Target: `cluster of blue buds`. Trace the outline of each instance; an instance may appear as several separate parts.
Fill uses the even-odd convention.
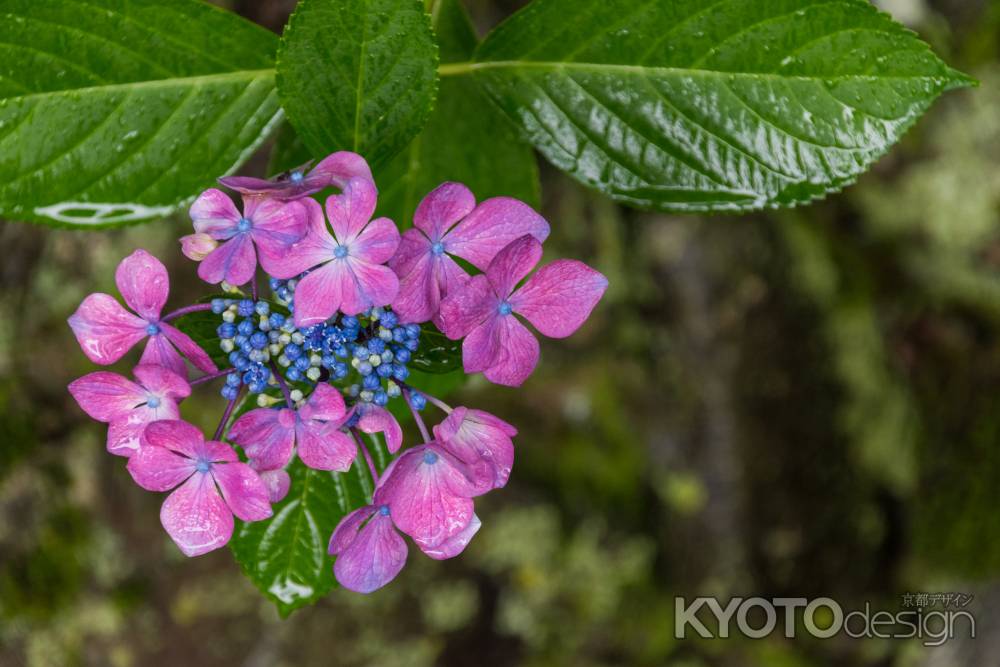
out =
[[[235,398],[241,385],[245,384],[251,393],[259,394],[275,383],[269,364],[273,356],[280,353],[285,344],[291,341],[296,330],[290,319],[279,313],[272,313],[267,302],[248,299],[217,299],[212,300],[212,312],[222,316],[223,322],[217,328],[221,349],[229,355],[229,362],[237,372],[229,375],[221,393],[228,400]]]

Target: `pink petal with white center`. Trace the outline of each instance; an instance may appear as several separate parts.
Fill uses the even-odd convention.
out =
[[[344,260],[337,260],[328,263],[312,271],[298,282],[295,292],[295,303],[294,322],[296,326],[301,328],[324,322],[340,309],[345,300],[345,292],[355,292],[358,288],[353,275]]]
[[[247,456],[260,468],[267,469],[282,468],[291,460],[295,443],[295,429],[296,419],[294,411],[287,409],[259,408],[246,413],[237,419],[229,430],[228,439],[242,447]]]
[[[494,333],[497,339],[498,354],[493,365],[483,371],[485,377],[495,384],[516,387],[521,385],[531,374],[537,365],[540,353],[538,341],[533,334],[512,315],[497,317]],[[463,355],[465,349],[463,344]]]
[[[433,428],[435,438],[441,442],[443,447],[469,466],[478,493],[505,486],[514,461],[514,448],[511,439],[517,432],[513,426],[486,412],[459,407],[452,411],[444,421]]]
[[[213,373],[218,370],[211,358],[193,339],[172,325],[160,323],[161,333],[197,368],[206,373]]]
[[[291,245],[286,251],[274,252],[266,245],[260,249],[261,264],[271,276],[281,279],[291,278],[333,259],[333,251],[337,244],[332,237],[328,228],[322,207],[314,200],[307,198],[298,202],[305,212],[306,220],[306,231],[302,238]]]
[[[304,421],[315,420],[330,422],[342,423],[346,413],[346,407],[341,392],[327,383],[319,383],[306,402],[298,411],[299,418]]]
[[[350,255],[364,260],[374,264],[383,264],[393,257],[400,243],[400,235],[394,222],[388,218],[382,217],[370,222],[350,244]]]
[[[196,472],[164,501],[160,515],[162,525],[182,552],[190,557],[204,554],[224,546],[231,538],[234,526],[233,514],[217,491],[211,474]]]
[[[138,317],[124,309],[117,300],[109,295],[101,293],[87,295],[76,312],[67,320],[85,355],[96,364],[108,365],[117,361],[137,343],[148,335],[146,331],[147,323]]]
[[[272,516],[268,489],[256,471],[247,464],[240,462],[212,464],[211,473],[220,489],[224,500],[234,515],[244,521],[258,521]]]
[[[155,365],[139,365],[132,372],[143,387],[153,394],[161,398],[166,397],[178,400],[188,397],[191,392],[191,387],[185,378],[163,366]]]
[[[169,293],[169,280],[166,268],[158,259],[140,248],[120,262],[115,273],[116,284],[126,304],[147,321],[158,320]]]
[[[144,404],[147,399],[147,392],[144,388],[122,376],[112,372],[93,372],[70,383],[68,389],[83,410],[92,418],[98,421],[109,422],[117,418],[125,416],[138,406]]]
[[[268,492],[268,498],[271,503],[275,503],[279,502],[287,496],[291,482],[290,477],[286,470],[282,469],[276,469],[274,470],[258,470],[258,473]],[[253,467],[253,461],[250,466]]]
[[[338,429],[336,424],[313,421],[300,422],[296,428],[297,453],[303,463],[312,469],[345,472],[349,470],[357,453],[357,445],[351,437]]]
[[[465,475],[462,464],[440,447],[435,445],[423,445],[408,450],[398,457],[382,475],[375,496],[375,505],[388,504],[392,519],[398,528],[423,546],[438,545],[463,531],[473,518],[473,503],[470,497],[475,494],[474,485]]]
[[[368,434],[382,433],[386,441],[386,446],[390,453],[395,453],[402,444],[402,430],[399,424],[390,412],[384,408],[373,404],[359,405],[360,417],[357,426],[360,430]]]
[[[334,232],[334,236],[340,244],[351,244],[371,219],[376,207],[377,193],[373,181],[362,178],[354,178],[346,183],[341,194],[328,197],[325,205],[328,220]]]
[[[370,593],[382,587],[396,577],[405,564],[407,556],[406,544],[396,531],[390,518],[376,511],[369,521],[358,531],[356,535],[339,554],[334,565],[334,573],[337,580],[343,587],[358,593]]]
[[[495,293],[502,299],[510,295],[519,282],[536,266],[542,255],[542,244],[532,236],[523,236],[502,249],[490,263],[486,270],[486,275]]]
[[[399,284],[396,274],[386,266],[379,264],[374,264],[362,259],[351,257],[346,262],[353,276],[355,283],[355,289],[351,291],[345,290],[344,299],[340,308],[345,314],[355,315],[364,311],[373,306],[388,306],[398,294]]]
[[[449,339],[458,340],[467,336],[495,314],[499,301],[485,276],[480,274],[470,278],[461,285],[452,288],[448,295],[441,301],[438,327]]]
[[[158,365],[182,376],[187,377],[187,368],[182,357],[166,338],[163,334],[161,324],[161,333],[150,336],[140,360],[140,365]]]
[[[462,257],[481,270],[485,270],[497,254],[510,243],[526,235],[532,236],[541,243],[549,236],[550,228],[546,220],[527,204],[509,197],[499,197],[485,200],[467,217],[445,236],[446,252]]]
[[[481,527],[481,522],[477,515],[473,514],[472,519],[463,531],[449,538],[440,544],[436,545],[423,545],[418,542],[418,546],[424,554],[434,559],[439,560],[453,558],[461,553]]]
[[[257,263],[252,237],[246,232],[237,234],[210,253],[201,263],[198,268],[198,274],[201,279],[211,284],[218,284],[224,281],[235,286],[246,284],[253,277]]]
[[[250,197],[244,199],[245,217],[250,220],[252,226],[250,232],[259,250],[266,248],[274,253],[287,251],[290,246],[301,239],[308,230],[309,215],[305,207],[297,201],[287,202],[269,198]]]
[[[413,223],[416,228],[422,231],[430,238],[432,243],[440,240],[451,227],[471,213],[476,205],[475,197],[469,188],[459,182],[444,182],[424,197],[414,213]]]
[[[147,426],[142,435],[142,446],[156,446],[165,448],[192,459],[198,458],[199,453],[203,451],[204,438],[200,430],[196,427],[182,420],[164,420],[151,423]]]
[[[130,458],[127,465],[127,469],[138,485],[147,490],[160,492],[167,491],[176,487],[196,472],[196,462],[192,459],[178,454],[167,448],[156,446],[141,446]]]
[[[572,334],[584,323],[607,289],[608,281],[603,274],[576,260],[558,260],[543,267],[528,280],[509,300],[514,311],[524,316],[544,335],[555,338],[563,338]]]
[[[211,238],[208,234],[200,233],[185,235],[180,238],[182,253],[191,260],[200,262],[218,247],[218,242]]]
[[[220,190],[212,188],[205,191],[197,198],[190,208],[189,212],[196,232],[208,234],[215,240],[226,240],[236,233],[236,227],[242,216],[231,199]]]
[[[330,185],[343,189],[351,179],[360,178],[375,183],[369,165],[362,156],[356,153],[345,151],[339,151],[328,156],[319,162],[309,173],[306,178],[310,185],[314,183],[323,187]]]

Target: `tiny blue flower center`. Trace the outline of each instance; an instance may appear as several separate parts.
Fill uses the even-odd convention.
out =
[[[207,460],[201,459],[196,462],[195,468],[197,472],[203,473],[207,473],[211,468],[211,463]]]
[[[438,455],[431,451],[426,451],[423,456],[423,462],[427,464],[431,465],[436,463],[438,459]]]
[[[341,259],[345,258],[348,254],[348,248],[343,245],[338,245],[334,250],[333,254],[335,258]]]
[[[290,179],[293,183],[298,184],[302,182],[304,177],[302,173],[298,171],[293,171],[290,175]]]
[[[440,241],[433,244],[431,248],[432,255],[438,256],[442,255],[445,250],[444,244]]]
[[[147,400],[147,406],[154,409],[159,407],[161,403],[160,398],[156,396],[150,396]]]
[[[390,513],[390,509],[388,505],[382,505],[378,508],[378,512],[383,516],[388,516]]]
[[[500,304],[498,308],[498,312],[502,315],[507,315],[511,314],[512,310],[512,305],[508,302],[505,301]]]
[[[154,336],[160,333],[160,327],[155,323],[149,323],[146,328],[146,333],[150,336]]]
[[[237,224],[237,230],[240,232],[246,232],[250,230],[252,226],[252,222],[248,219],[244,217],[241,217]]]

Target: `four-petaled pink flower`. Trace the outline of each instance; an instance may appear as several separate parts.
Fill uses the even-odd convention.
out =
[[[178,349],[198,368],[208,374],[217,370],[209,356],[191,338],[174,327],[159,319],[169,293],[169,281],[166,269],[160,261],[145,251],[140,249],[123,259],[115,273],[116,284],[125,301],[138,315],[123,308],[115,298],[107,294],[99,293],[88,295],[68,321],[83,351],[91,361],[103,365],[113,364],[142,339],[150,337],[139,363],[161,365],[187,378],[187,370]]]
[[[242,176],[234,176],[219,178],[220,183],[245,195],[261,195],[281,200],[298,199],[318,192],[330,186],[335,186],[342,189],[351,178],[364,178],[370,181],[374,181],[369,166],[363,157],[353,152],[340,151],[326,157],[307,173],[308,164],[299,167],[273,180]]]
[[[231,538],[234,527],[233,514],[244,521],[258,521],[272,516],[267,487],[250,465],[241,462],[232,448],[220,442],[205,440],[199,429],[181,420],[166,420],[150,423],[143,432],[141,448],[128,460],[128,470],[139,485],[150,491],[173,491],[162,504],[160,516],[163,527],[186,556],[197,556],[224,546]]]
[[[484,411],[457,406],[441,423],[433,427],[434,436],[444,448],[469,467],[476,490],[481,493],[505,486],[510,474],[514,458],[514,449],[512,439],[517,433],[516,428],[504,421]]]
[[[296,286],[294,321],[296,326],[304,327],[323,322],[339,311],[347,315],[356,315],[371,307],[388,305],[398,293],[398,279],[392,270],[383,265],[396,251],[400,237],[395,224],[387,218],[371,219],[376,206],[377,193],[372,181],[356,177],[347,183],[342,194],[330,196],[326,201],[326,211],[333,233],[328,228],[321,207],[311,199],[300,200],[309,212],[309,231],[281,257],[274,258],[268,272],[278,279],[290,278],[309,270]]]
[[[461,183],[446,182],[427,195],[420,203],[414,214],[414,228],[403,233],[399,248],[389,263],[400,279],[399,293],[391,306],[403,322],[421,323],[433,319],[440,329],[438,313],[441,300],[466,280],[468,275],[451,256],[462,258],[480,270],[485,270],[497,253],[511,242],[525,235],[532,235],[541,243],[549,235],[549,224],[526,203],[507,197],[499,197],[486,200],[477,205],[473,193]]]
[[[350,417],[340,392],[328,384],[320,383],[302,406],[295,410],[288,408],[262,408],[253,410],[240,417],[229,430],[229,440],[241,446],[256,468],[263,470],[281,469],[288,464],[297,448],[298,457],[310,468],[344,472],[350,469],[357,452],[357,446],[351,437],[340,429]]]
[[[532,236],[524,236],[507,246],[491,261],[484,274],[474,276],[460,289],[453,291],[441,304],[442,331],[453,340],[463,338],[463,366],[467,373],[483,372],[486,378],[497,384],[518,386],[531,374],[537,363],[539,355],[539,342],[513,314],[523,315],[541,334],[555,338],[568,337],[583,324],[607,288],[608,281],[601,273],[576,260],[557,260],[541,268],[518,290],[517,285],[536,266],[542,255],[541,243]]]
[[[138,382],[133,382],[118,374],[105,371],[91,373],[72,382],[68,389],[83,410],[93,419],[109,424],[107,448],[110,453],[122,456],[130,456],[139,448],[141,433],[147,424],[154,421],[180,418],[177,403],[191,394],[191,388],[184,378],[160,365],[138,365],[133,372]]]
[[[299,202],[251,196],[243,197],[243,213],[239,212],[231,199],[224,192],[213,188],[202,193],[191,206],[190,213],[196,233],[193,237],[203,234],[223,243],[207,254],[198,267],[198,276],[210,284],[226,282],[232,285],[242,285],[250,281],[255,274],[258,258],[265,270],[269,270],[271,258],[282,254],[306,232],[306,212]],[[204,239],[185,237],[181,239],[182,247],[193,251],[189,256],[197,257],[195,250],[206,246]]]

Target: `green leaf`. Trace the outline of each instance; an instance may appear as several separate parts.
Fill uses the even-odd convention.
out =
[[[454,341],[449,339],[431,324],[427,323],[422,326],[420,337],[420,344],[417,352],[413,354],[409,363],[409,367],[428,373],[434,374],[449,373],[462,367],[462,340]]]
[[[498,27],[477,50],[474,63],[441,66],[441,75],[473,75],[522,130],[525,136],[557,167],[622,202],[669,211],[735,211],[803,203],[849,184],[892,146],[944,90],[971,85],[972,80],[946,66],[921,40],[864,0],[611,0],[581,3],[575,0],[536,0]]]
[[[277,84],[283,106],[304,144],[317,156],[340,150],[351,150],[364,155],[374,167],[401,151],[422,128],[431,110],[437,86],[437,48],[431,32],[429,18],[419,0],[302,0],[288,23],[279,48]]]
[[[363,458],[359,457],[348,473],[334,473],[307,468],[297,459],[288,467],[292,485],[286,498],[272,506],[274,514],[270,519],[251,523],[239,522],[229,546],[246,575],[277,607],[283,617],[329,592],[336,584],[332,571],[334,558],[327,554],[328,543],[334,529],[344,515],[370,502],[373,489],[371,478]],[[372,458],[385,461],[387,452],[377,452]]]
[[[208,311],[199,311],[178,317],[171,324],[186,334],[209,355],[215,364],[221,368],[229,366],[228,355],[220,347],[220,339],[216,331],[223,321],[221,316]]]
[[[164,217],[222,175],[234,171],[264,139],[281,115],[274,83],[273,55],[278,43],[274,35],[232,14],[194,0],[107,0],[97,5],[79,0],[0,0],[0,19],[4,26],[0,75],[0,217],[64,225],[105,226]]]
[[[422,197],[444,181],[459,181],[469,186],[479,200],[501,195],[512,196],[537,207],[539,200],[539,181],[537,165],[532,149],[519,138],[516,128],[489,100],[477,84],[468,77],[451,77],[441,81],[437,104],[421,134],[415,138],[405,150],[375,175],[380,187],[379,214],[389,217],[402,227],[409,226],[414,210]],[[437,0],[432,7],[432,15],[443,62],[450,63],[469,60],[479,41],[459,0]]]

